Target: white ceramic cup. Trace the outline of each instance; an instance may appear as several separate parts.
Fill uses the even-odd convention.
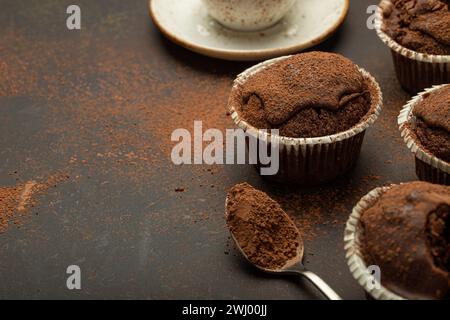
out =
[[[235,30],[244,31],[255,31],[267,28],[275,24],[285,16],[297,0],[202,0],[210,16],[224,26]]]

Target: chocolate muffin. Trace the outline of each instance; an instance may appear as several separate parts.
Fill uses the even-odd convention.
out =
[[[291,56],[281,57],[265,61],[246,70],[235,79],[228,103],[230,115],[237,126],[246,132],[248,136],[257,139],[259,148],[267,148],[268,155],[278,149],[279,157],[279,169],[273,176],[263,175],[260,169],[267,165],[266,158],[256,155],[256,167],[265,178],[281,183],[308,186],[321,184],[332,180],[353,168],[358,159],[366,130],[375,122],[382,108],[382,95],[379,85],[370,74],[339,54],[320,52],[310,52]],[[275,129],[279,132],[270,131]]]
[[[381,282],[384,287],[404,298],[411,299],[450,299],[450,187],[435,185],[424,182],[414,182],[406,184],[394,186],[383,193],[371,207],[363,212],[360,219],[362,232],[362,251],[366,265],[378,265],[381,270]]]
[[[259,129],[279,129],[281,136],[296,138],[302,138],[319,137],[331,135],[348,130],[360,122],[367,114],[371,106],[371,92],[366,80],[356,65],[346,58],[337,54],[321,52],[311,52],[290,57],[265,69],[250,77],[243,86],[240,103],[242,107],[238,111],[243,119],[253,126]]]
[[[394,40],[405,47],[414,51],[427,54],[438,55],[450,55],[450,13],[448,0],[391,0],[391,5],[388,5],[383,12],[384,16],[384,23],[383,30]]]
[[[416,124],[414,130],[418,139],[424,148],[436,157],[450,163],[450,85],[446,85],[440,89],[424,95],[423,100],[416,105],[412,111],[413,114],[416,118]]]
[[[434,85],[450,83],[450,13],[448,0],[381,0],[375,21],[375,28],[380,39],[390,48],[393,58],[396,74],[402,87],[411,94],[415,94]]]

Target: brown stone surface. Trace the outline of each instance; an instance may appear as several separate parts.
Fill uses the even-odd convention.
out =
[[[399,134],[396,122],[400,109],[411,97],[398,85],[389,51],[372,30],[367,29],[367,7],[374,3],[368,0],[351,1],[349,15],[339,32],[315,50],[339,52],[370,72],[379,82],[383,90],[385,106],[379,119],[367,132],[359,163],[348,175],[330,184],[308,189],[268,183],[250,166],[175,166],[170,162],[171,132],[179,128],[193,129],[193,120],[202,120],[205,128],[235,128],[226,112],[226,105],[233,79],[241,72],[256,62],[238,63],[210,59],[184,50],[164,39],[149,19],[145,0],[78,0],[83,16],[81,32],[68,31],[65,25],[65,5],[56,0],[0,0],[0,185],[8,188],[33,180],[39,182],[60,169],[66,169],[71,178],[38,198],[38,202],[20,227],[11,226],[0,237],[0,298],[36,298],[207,299],[323,299],[317,291],[302,280],[267,276],[249,267],[234,248],[224,221],[224,196],[233,185],[245,181],[277,200],[305,236],[305,266],[318,274],[345,299],[365,299],[364,291],[349,272],[343,250],[343,229],[352,208],[361,197],[376,186],[415,180],[414,160]],[[67,291],[65,269],[72,264],[79,264],[82,270],[82,291]]]

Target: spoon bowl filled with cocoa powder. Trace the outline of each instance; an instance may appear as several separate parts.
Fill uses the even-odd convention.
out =
[[[259,269],[267,273],[300,275],[312,282],[329,300],[342,300],[320,277],[305,269],[303,263],[304,245],[302,236],[295,224],[277,202],[272,199],[265,193],[254,188],[246,183],[235,185],[228,193],[225,206],[225,215],[228,227],[236,246],[246,259]]]

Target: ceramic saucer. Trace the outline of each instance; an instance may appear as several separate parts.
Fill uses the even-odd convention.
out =
[[[252,32],[241,32],[228,29],[219,24],[208,15],[200,0],[149,0],[149,13],[155,24],[167,38],[180,45],[195,52],[209,56],[229,60],[261,60],[296,52],[312,47],[320,43],[336,32],[345,19],[349,6],[349,0],[298,0],[289,13],[276,25],[262,31]]]

